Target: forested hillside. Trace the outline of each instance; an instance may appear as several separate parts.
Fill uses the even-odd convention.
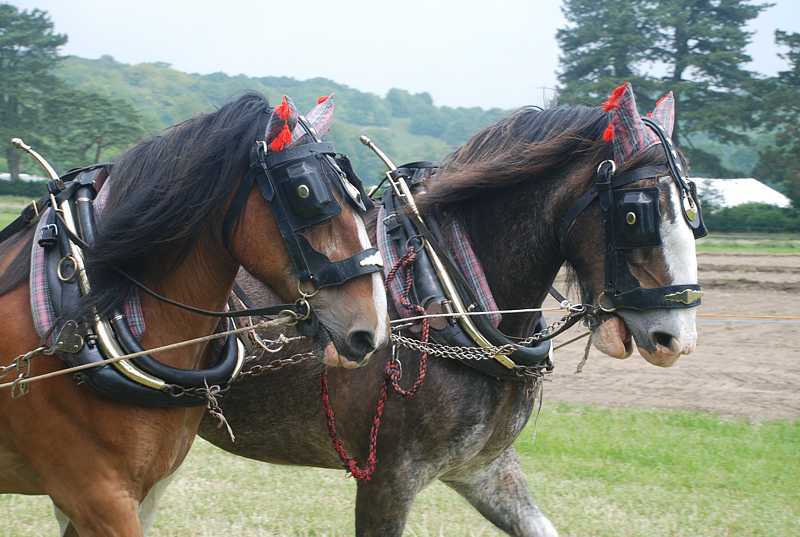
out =
[[[146,132],[154,132],[199,113],[211,110],[246,91],[258,91],[267,95],[272,102],[278,101],[283,94],[291,96],[301,110],[308,110],[320,95],[335,92],[337,101],[337,110],[331,137],[339,150],[348,153],[365,180],[372,181],[382,174],[382,164],[357,140],[360,134],[367,134],[383,147],[398,163],[424,159],[440,159],[480,128],[502,117],[505,111],[494,109],[436,107],[427,93],[411,94],[403,90],[392,89],[385,99],[323,78],[301,81],[284,77],[262,77],[232,76],[222,73],[204,75],[183,73],[163,63],[131,65],[120,63],[107,55],[97,60],[69,57],[59,62],[56,74],[69,85],[86,91],[127,101],[142,115]],[[102,157],[109,158],[121,148],[111,148]]]

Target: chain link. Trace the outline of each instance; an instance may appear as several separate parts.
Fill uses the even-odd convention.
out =
[[[274,360],[266,364],[256,364],[245,371],[240,372],[234,381],[237,382],[245,378],[258,376],[268,374],[282,369],[286,367],[300,363],[315,357],[315,353],[310,352],[295,354],[287,358]],[[257,354],[246,357],[245,362],[251,362],[259,357]]]
[[[531,335],[515,344],[506,344],[498,346],[480,347],[468,347],[452,346],[431,342],[424,343],[419,340],[396,333],[391,334],[391,339],[393,343],[402,347],[420,352],[426,352],[432,355],[457,360],[485,360],[492,359],[499,354],[509,354],[521,347],[551,339],[563,331],[569,323],[570,327],[576,320],[591,314],[592,310],[583,305],[570,306],[568,315],[553,322],[541,331]]]
[[[6,366],[0,366],[0,379],[4,378],[12,371],[17,371],[17,376],[11,384],[11,395],[12,399],[16,399],[28,393],[30,389],[28,385],[20,382],[30,377],[31,367],[31,360],[37,355],[46,351],[46,347],[41,346],[24,354],[18,356]]]

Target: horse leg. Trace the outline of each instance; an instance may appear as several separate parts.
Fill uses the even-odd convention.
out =
[[[54,497],[56,518],[58,519],[62,537],[144,537],[139,517],[139,502],[131,496],[123,493],[116,487],[109,489],[104,487],[92,490],[74,491],[76,493],[68,503],[61,503]]]
[[[358,482],[356,502],[356,537],[401,537],[413,502],[420,488],[416,486],[414,476],[380,476],[375,474],[369,482]]]
[[[158,503],[172,480],[175,474],[172,474],[154,485],[139,506],[139,519],[143,535],[147,535],[152,527],[154,522]],[[78,537],[77,531],[75,530],[66,514],[62,511],[54,504],[54,513],[58,523],[61,537]]]
[[[530,496],[525,478],[514,450],[511,446],[489,464],[467,469],[461,468],[442,477],[442,481],[461,495],[487,519],[503,531],[515,537],[557,537],[558,533],[550,521],[537,507]]]

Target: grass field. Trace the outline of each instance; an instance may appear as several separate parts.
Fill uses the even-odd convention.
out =
[[[563,537],[764,537],[800,535],[800,422],[777,421],[754,424],[695,413],[596,408],[572,405],[546,405],[539,420],[535,441],[531,424],[516,443],[531,488],[541,508],[550,516]],[[224,453],[199,440],[163,500],[154,536],[352,536],[355,483],[340,471],[275,466],[251,462]],[[438,484],[422,492],[410,517],[406,536],[491,536],[502,535],[452,491]],[[0,497],[0,535],[20,537],[52,535],[55,528],[47,499],[16,496]]]
[[[15,196],[0,196],[0,228],[5,226],[16,218],[27,203],[29,203],[33,200],[27,198]]]
[[[784,233],[765,234],[761,233],[713,233],[697,242],[697,252],[722,253],[728,252],[733,253],[800,254],[800,234]]]

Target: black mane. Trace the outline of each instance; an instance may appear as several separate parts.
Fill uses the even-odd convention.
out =
[[[99,222],[95,246],[87,255],[87,266],[93,285],[93,292],[87,303],[106,311],[118,305],[131,292],[131,284],[117,273],[115,267],[134,275],[141,276],[152,270],[164,273],[185,259],[198,236],[210,222],[220,222],[224,203],[238,186],[248,169],[251,148],[256,140],[262,137],[270,108],[266,97],[256,93],[248,93],[214,112],[198,116],[172,127],[162,134],[141,142],[126,152],[114,163],[110,179],[110,191]]]
[[[455,204],[490,194],[498,189],[505,188],[539,177],[579,173],[588,181],[594,169],[601,161],[612,158],[612,144],[602,140],[602,134],[608,123],[607,114],[599,107],[575,106],[561,106],[544,110],[534,107],[525,107],[478,132],[446,159],[427,192],[417,200],[422,208]],[[666,162],[662,150],[645,152],[625,165],[622,169]]]

